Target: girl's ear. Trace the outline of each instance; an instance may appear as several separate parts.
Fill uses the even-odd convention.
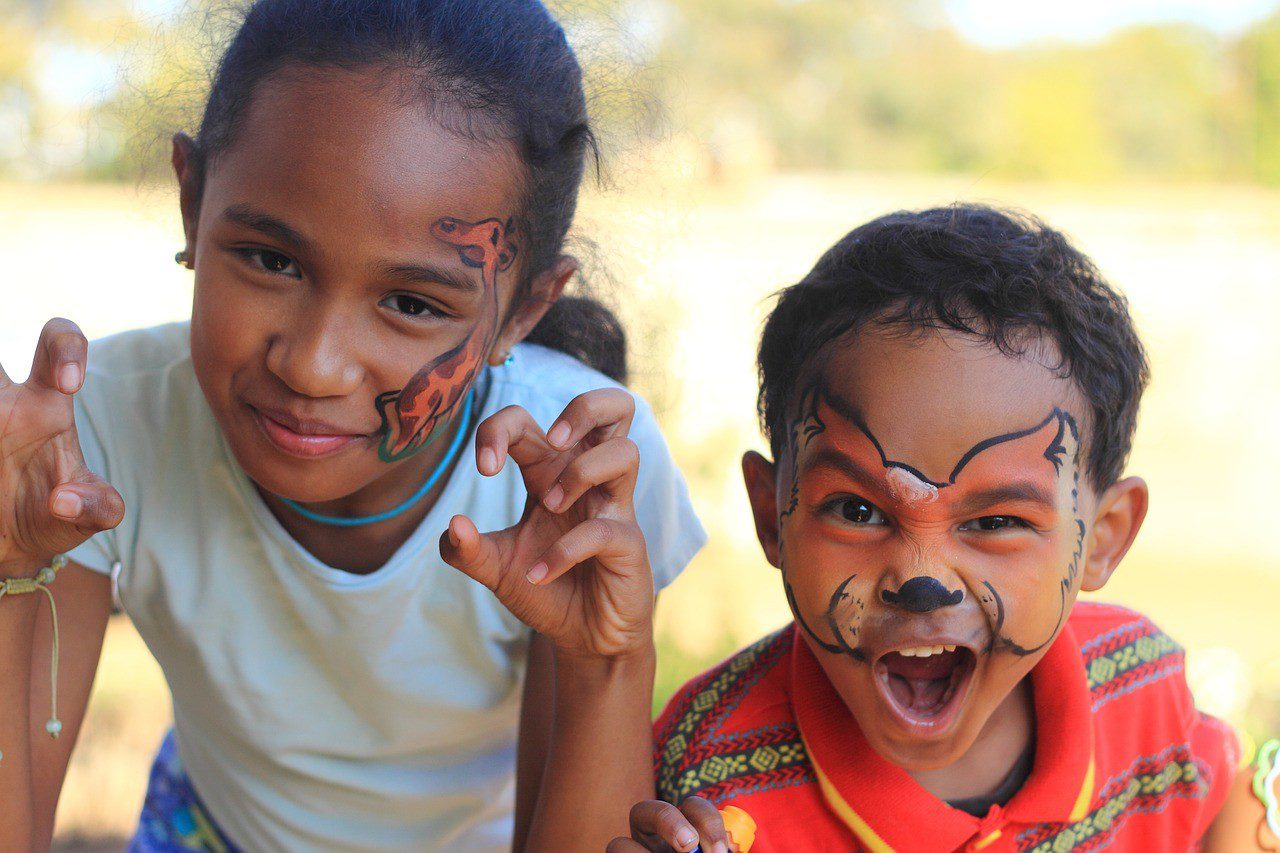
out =
[[[562,255],[545,271],[534,277],[528,292],[520,304],[516,306],[499,333],[489,356],[489,363],[495,366],[502,364],[513,347],[527,336],[560,297],[569,281],[579,268],[578,260],[570,256]]]
[[[1134,541],[1147,512],[1149,495],[1146,483],[1140,477],[1129,477],[1115,483],[1100,496],[1088,548],[1085,555],[1082,590],[1095,591],[1104,586]]]
[[[194,140],[185,133],[176,133],[172,140],[173,145],[171,161],[178,181],[180,206],[186,243],[184,250],[188,259],[188,267],[194,262],[196,240],[200,187],[193,156],[195,148]]]
[[[756,451],[749,451],[742,457],[742,469],[749,501],[751,506],[758,539],[768,561],[775,567],[780,567],[778,502],[776,488],[776,466]]]

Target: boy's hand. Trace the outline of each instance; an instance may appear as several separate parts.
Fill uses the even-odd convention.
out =
[[[720,813],[708,800],[698,797],[691,797],[684,800],[678,809],[672,804],[656,800],[643,801],[632,807],[630,814],[630,839],[616,838],[608,846],[607,853],[639,853],[643,851],[688,853],[698,847],[705,853],[727,853],[738,849],[730,840]]]
[[[549,432],[550,439],[523,408],[511,406],[491,416],[478,427],[476,439],[477,466],[488,477],[499,472],[509,456],[519,466],[529,497],[521,521],[506,530],[481,534],[466,516],[455,516],[441,539],[441,553],[446,562],[493,590],[506,607],[529,627],[551,639],[559,652],[611,657],[647,649],[652,643],[653,586],[644,539],[635,519],[633,497],[639,462],[637,447],[627,436],[635,408],[632,396],[618,388],[587,392],[571,401]]]
[[[34,569],[47,565],[54,556],[75,547],[99,531],[116,527],[124,516],[124,503],[116,489],[85,467],[74,422],[72,396],[82,386],[87,362],[87,341],[77,326],[68,320],[55,318],[46,324],[38,342],[30,376],[24,384],[12,383],[0,365],[0,578],[29,576]]]

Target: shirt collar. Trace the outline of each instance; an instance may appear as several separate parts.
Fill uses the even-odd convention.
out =
[[[979,819],[951,807],[924,789],[901,768],[886,761],[871,747],[798,630],[791,654],[791,691],[798,724],[828,806],[872,852],[955,849],[974,839],[993,841],[1003,822],[1027,823],[1076,821],[1085,815],[1094,790],[1093,725],[1089,693],[1078,643],[1068,624],[1031,673],[1036,720],[1036,751],[1033,769],[1026,782],[1003,809]],[[929,827],[927,843],[919,829]]]

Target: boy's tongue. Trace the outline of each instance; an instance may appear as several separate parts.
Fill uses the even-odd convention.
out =
[[[959,652],[946,652],[925,657],[905,657],[893,651],[881,659],[888,673],[888,685],[894,697],[903,707],[919,712],[925,712],[937,709],[951,684],[951,677],[959,661]]]

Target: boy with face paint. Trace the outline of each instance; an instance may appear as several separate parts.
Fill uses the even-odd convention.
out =
[[[1148,486],[1138,477],[1121,477],[1149,368],[1124,301],[1065,237],[1034,220],[980,206],[958,206],[885,216],[854,230],[827,253],[803,281],[783,292],[764,329],[760,350],[760,413],[774,458],[747,453],[742,466],[759,540],[780,579],[795,621],[686,685],[672,700],[656,726],[657,800],[633,808],[631,840],[616,839],[611,851],[718,849],[727,842],[716,808],[741,806],[758,824],[754,850],[953,851],[1186,850],[1205,840],[1224,850],[1259,849],[1261,806],[1234,782],[1241,753],[1228,726],[1196,710],[1184,678],[1182,650],[1143,615],[1119,607],[1077,601],[1078,593],[1102,588],[1133,542],[1147,510]]]

